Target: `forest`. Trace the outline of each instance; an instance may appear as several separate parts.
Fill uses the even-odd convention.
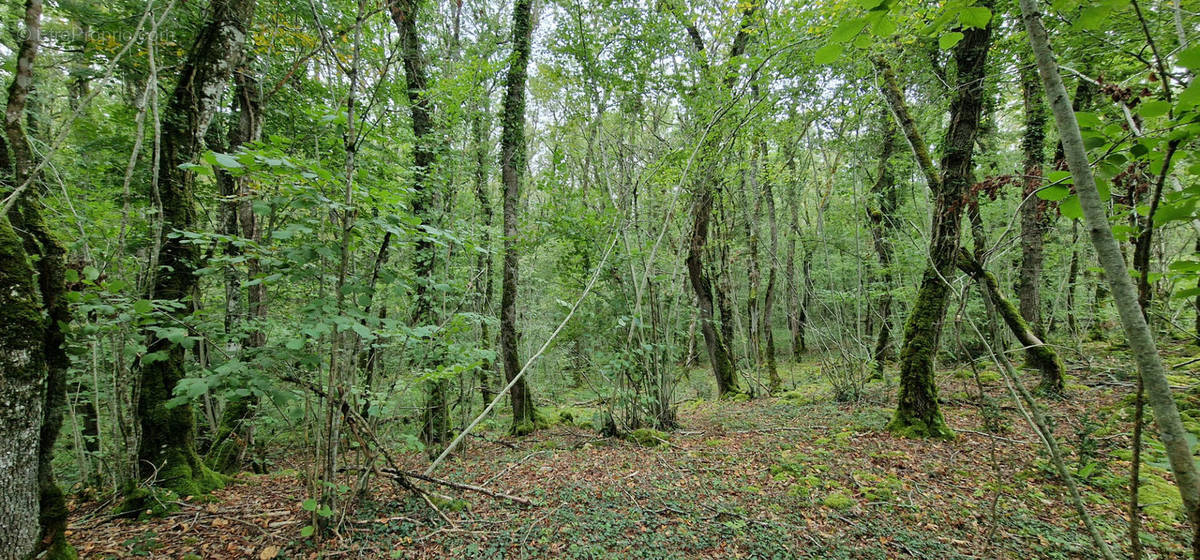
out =
[[[6,85],[0,156],[0,560],[274,558],[1200,559],[1200,82],[1200,0],[648,0],[6,0],[0,3],[0,84]]]

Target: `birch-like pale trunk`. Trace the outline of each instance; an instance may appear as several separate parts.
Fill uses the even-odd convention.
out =
[[[1023,19],[1051,107],[1090,237],[1110,288],[1131,350],[1146,391],[1146,397],[1153,410],[1160,440],[1163,444],[1186,511],[1193,528],[1193,557],[1200,559],[1200,479],[1179,413],[1171,393],[1163,364],[1151,332],[1138,301],[1138,293],[1129,274],[1118,243],[1114,237],[1088,161],[1084,143],[1035,0],[1019,0]]]

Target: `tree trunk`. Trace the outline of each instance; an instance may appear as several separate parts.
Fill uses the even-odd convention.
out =
[[[1155,422],[1193,531],[1193,557],[1200,558],[1200,480],[1189,443],[1150,329],[1138,304],[1137,291],[1126,267],[1119,245],[1113,236],[1106,211],[1092,174],[1080,130],[1071,107],[1035,0],[1019,0],[1023,18],[1060,136],[1089,234],[1112,291],[1123,327],[1145,388],[1147,400],[1154,411]]]
[[[872,202],[868,207],[868,219],[870,223],[873,243],[879,262],[877,289],[881,291],[876,304],[876,316],[879,326],[873,353],[876,375],[882,379],[884,372],[884,365],[889,355],[891,331],[891,312],[893,281],[892,265],[894,258],[894,251],[890,238],[890,234],[899,199],[895,183],[895,178],[890,161],[894,152],[896,131],[895,122],[885,114],[876,180],[871,189]]]
[[[1028,365],[1039,369],[1042,374],[1042,383],[1040,389],[1050,395],[1061,395],[1063,391],[1063,383],[1064,367],[1056,352],[1044,343],[1015,307],[1003,296],[995,276],[985,270],[977,258],[964,251],[960,251],[959,268],[982,285],[985,296],[991,300],[993,306],[999,313],[1007,326],[1024,348]],[[1057,384],[1046,386],[1047,380],[1057,380]]]
[[[71,319],[65,296],[65,250],[43,220],[35,184],[34,157],[21,121],[29,115],[25,105],[33,89],[33,69],[41,36],[42,1],[27,0],[24,14],[25,34],[17,54],[16,72],[9,89],[4,121],[5,134],[11,153],[13,201],[4,220],[22,244],[11,249],[18,252],[5,257],[0,274],[12,275],[6,284],[12,284],[12,293],[4,294],[13,299],[11,328],[21,328],[24,321],[34,317],[44,322],[27,335],[41,337],[40,344],[26,348],[28,364],[23,364],[20,356],[11,356],[15,411],[22,411],[22,380],[29,374],[39,374],[38,387],[40,415],[35,416],[37,429],[36,462],[38,502],[35,512],[40,525],[35,552],[45,558],[72,558],[76,555],[65,539],[67,512],[63,494],[55,481],[52,464],[54,447],[62,424],[66,395],[66,374],[71,361],[66,353],[64,327]],[[40,297],[36,315],[29,317],[24,310],[24,294],[18,277],[27,272],[27,266],[19,266],[16,258],[28,258],[36,263],[37,287]],[[0,349],[22,351],[20,347],[9,347],[7,341],[0,341]],[[13,433],[15,442],[25,443],[21,433]],[[4,340],[18,334],[14,333],[1,335]],[[14,550],[20,549],[22,543],[14,542]],[[23,464],[19,457],[13,466]]]
[[[1042,186],[1043,168],[1045,161],[1044,149],[1046,117],[1043,96],[1031,55],[1022,49],[1020,78],[1025,117],[1025,129],[1022,139],[1022,148],[1024,153],[1023,170],[1023,203],[1020,209],[1021,231],[1021,261],[1018,285],[1018,293],[1020,314],[1038,336],[1043,336],[1040,291],[1043,263],[1045,230],[1047,225],[1045,213],[1047,202],[1033,194]],[[1042,389],[1062,386],[1062,379],[1042,378]]]
[[[956,87],[950,110],[950,124],[945,135],[940,178],[934,169],[926,147],[905,107],[902,95],[891,68],[879,58],[879,64],[884,67],[884,93],[900,126],[909,142],[933,192],[934,202],[928,264],[905,326],[904,341],[900,356],[900,388],[897,409],[887,429],[903,436],[947,438],[953,436],[938,407],[935,365],[949,293],[948,278],[953,275],[957,263],[962,216],[967,190],[973,181],[973,151],[983,105],[986,60],[992,37],[992,22],[987,28],[963,30],[964,37],[954,49],[957,71]]]
[[[193,230],[196,225],[195,174],[179,166],[192,162],[202,149],[204,136],[220,101],[231,72],[240,62],[254,8],[254,0],[213,0],[210,15],[178,72],[179,78],[166,111],[160,136],[162,161],[157,174],[162,201],[163,237],[150,296],[183,304],[173,314],[179,321],[186,321],[194,309],[193,297],[199,287],[195,272],[200,257],[197,246],[186,242],[176,232]],[[156,486],[172,491],[180,497],[205,493],[222,485],[222,478],[203,464],[195,450],[193,408],[187,403],[171,408],[165,406],[184,374],[185,347],[150,333],[147,355],[140,363],[140,391],[138,395],[137,414],[141,427],[138,468],[142,479],[151,479]],[[142,510],[144,496],[131,496],[130,510]]]
[[[523,377],[513,382],[521,368],[518,353],[517,313],[516,304],[518,285],[519,249],[518,216],[521,182],[526,162],[525,135],[525,89],[532,31],[532,0],[518,0],[514,3],[512,37],[513,51],[507,76],[503,108],[500,163],[502,170],[503,196],[503,260],[500,329],[500,350],[506,378],[512,385],[510,396],[513,408],[512,432],[521,436],[537,428],[538,416],[527,381]]]
[[[493,300],[493,271],[494,261],[491,244],[491,230],[493,223],[493,213],[487,179],[488,170],[487,165],[488,147],[484,122],[486,107],[486,98],[481,96],[480,105],[472,119],[472,133],[475,146],[475,162],[474,189],[479,208],[481,223],[481,235],[480,246],[485,250],[476,256],[476,273],[478,277],[477,312],[480,316],[480,348],[487,349],[493,345],[487,320],[481,318],[490,314]],[[491,360],[486,360],[479,366],[478,377],[479,389],[483,407],[490,403],[494,394],[492,387],[491,373],[495,365]]]
[[[768,377],[768,392],[775,393],[782,387],[782,380],[777,369],[773,322],[773,312],[775,305],[777,272],[778,268],[778,229],[772,177],[765,177],[762,181],[763,191],[762,195],[765,200],[769,232],[768,267],[768,277],[764,296],[760,331],[763,337],[765,346],[765,361]],[[767,157],[767,148],[765,142],[759,141],[759,161],[765,161]]]
[[[436,157],[434,131],[434,106],[427,93],[427,78],[421,43],[416,26],[420,0],[391,0],[388,4],[389,11],[398,31],[406,81],[406,88],[411,110],[411,120],[415,143],[413,151],[414,167],[411,204],[412,212],[425,226],[436,227],[440,220],[437,209],[439,190],[431,179]],[[414,249],[412,266],[416,281],[411,324],[415,326],[437,325],[439,321],[433,300],[435,279],[437,249],[430,234],[419,234]],[[426,444],[435,444],[447,441],[450,435],[450,419],[447,397],[448,380],[436,377],[428,383],[422,435]],[[442,351],[437,348],[427,352],[417,365],[421,369],[427,371],[440,366]],[[440,346],[437,333],[427,344]]]
[[[213,469],[222,474],[233,474],[241,470],[245,462],[247,452],[253,440],[253,426],[251,422],[257,409],[257,398],[252,396],[230,397],[223,410],[208,460]],[[263,301],[265,289],[261,282],[246,287],[231,264],[226,271],[226,333],[231,336],[241,336],[240,330],[249,325],[249,333],[241,347],[252,351],[262,347],[265,342],[263,325],[246,322],[264,320],[266,311]],[[249,68],[242,66],[236,72],[234,79],[236,86],[234,102],[238,117],[230,128],[228,150],[232,151],[260,139],[262,126],[261,87]],[[217,177],[222,196],[228,198],[222,203],[222,233],[260,241],[250,198],[250,181],[224,172],[219,172]],[[247,258],[247,279],[256,277],[261,271],[258,258]],[[242,289],[246,290],[246,302],[244,306],[240,303]],[[236,252],[236,246],[230,242],[226,250]],[[233,348],[235,356],[239,349]]]

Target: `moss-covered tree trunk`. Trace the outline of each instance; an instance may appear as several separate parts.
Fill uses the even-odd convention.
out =
[[[479,343],[481,349],[489,349],[493,343],[487,318],[491,312],[494,290],[493,272],[494,260],[491,250],[491,229],[495,218],[488,187],[487,175],[488,171],[487,158],[489,153],[485,130],[486,104],[486,97],[481,96],[480,102],[472,119],[472,135],[475,149],[474,190],[479,209],[481,233],[480,246],[486,250],[479,253],[476,258],[477,305],[476,310],[480,317],[479,326],[480,330]],[[491,360],[484,360],[478,371],[478,380],[482,406],[487,406],[493,398],[492,379],[492,372],[495,365]]]
[[[435,228],[441,220],[438,214],[438,189],[432,180],[436,156],[434,132],[434,106],[426,91],[427,85],[426,71],[420,38],[417,32],[416,21],[421,2],[417,0],[390,0],[387,6],[398,32],[406,82],[406,89],[411,111],[411,125],[414,136],[412,194],[410,202],[413,214],[425,225]],[[414,327],[436,325],[439,321],[433,301],[437,250],[430,235],[419,235],[415,244],[412,266],[416,281],[411,321]],[[426,384],[427,399],[425,405],[422,438],[427,444],[436,444],[449,440],[450,418],[447,401],[448,380],[436,377]],[[434,349],[423,352],[416,365],[423,370],[435,368],[440,364],[442,353],[435,333],[434,339],[427,342]]]
[[[0,560],[24,560],[31,556],[39,539],[39,445],[45,393],[44,388],[46,365],[43,359],[44,336],[40,299],[34,280],[34,271],[21,241],[7,218],[0,213],[0,489]]]
[[[11,185],[17,192],[7,215],[8,224],[19,237],[25,256],[35,262],[37,289],[40,296],[38,316],[44,322],[35,332],[42,337],[41,344],[30,348],[31,358],[39,362],[44,374],[41,409],[37,445],[37,480],[39,533],[35,552],[42,558],[75,558],[75,552],[66,542],[67,511],[63,494],[54,478],[53,463],[54,448],[62,424],[66,395],[66,376],[70,361],[65,350],[64,325],[70,322],[70,313],[65,300],[65,250],[43,220],[34,165],[34,157],[22,123],[29,116],[26,106],[33,89],[33,69],[41,36],[42,3],[38,0],[27,0],[24,13],[25,34],[17,54],[17,68],[9,88],[4,120],[5,137],[11,152]],[[12,319],[20,324],[22,312],[18,310]],[[23,269],[13,268],[11,274],[23,274]],[[21,297],[18,289],[10,297]],[[5,265],[17,266],[17,262],[9,261]],[[9,151],[3,150],[7,161]]]
[[[221,99],[232,70],[240,63],[254,9],[254,0],[212,0],[209,15],[178,72],[179,77],[165,113],[159,138],[162,153],[157,179],[162,202],[163,236],[150,297],[178,302],[179,306],[172,314],[185,323],[193,310],[198,281],[195,274],[200,256],[196,246],[186,242],[177,232],[193,230],[196,226],[195,175],[179,166],[193,161],[202,149],[204,136]],[[205,493],[221,485],[221,477],[207,467],[196,453],[194,438],[195,428],[192,407],[186,403],[169,409],[166,404],[185,372],[185,347],[150,332],[147,356],[139,364],[140,388],[137,405],[137,415],[141,430],[138,453],[139,476],[159,487],[183,496]]]
[[[510,395],[513,411],[512,431],[519,434],[531,431],[537,425],[537,413],[531,392],[525,379],[516,377],[521,369],[518,353],[517,315],[516,304],[519,269],[519,251],[518,214],[521,182],[525,164],[525,90],[532,35],[532,0],[518,0],[514,3],[512,37],[513,51],[510,57],[503,107],[500,163],[502,170],[503,196],[503,258],[500,333],[500,351],[506,378],[511,385]]]
[[[1052,395],[1062,395],[1063,389],[1064,365],[1055,351],[1043,342],[1019,311],[1002,293],[996,277],[985,270],[975,257],[965,251],[960,251],[959,268],[978,282],[982,287],[985,295],[991,302],[1013,334],[1024,348],[1027,365],[1038,369],[1042,375],[1041,390]],[[1057,380],[1056,384],[1047,385],[1047,380]]]
[[[900,355],[900,387],[896,412],[888,426],[889,431],[905,436],[945,438],[954,436],[938,409],[935,364],[950,291],[948,281],[956,269],[965,197],[973,179],[973,152],[982,114],[987,55],[991,43],[993,22],[985,28],[963,29],[964,37],[954,49],[957,76],[950,111],[950,123],[942,143],[944,147],[939,176],[933,167],[928,151],[903,101],[903,96],[891,67],[878,59],[884,71],[884,94],[900,127],[911,146],[932,191],[934,201],[928,263],[904,328],[904,341]]]
[[[764,294],[760,328],[764,342],[765,363],[768,377],[768,390],[772,393],[779,391],[783,383],[777,368],[776,349],[774,334],[774,309],[776,302],[778,263],[778,227],[772,177],[764,176],[762,183],[763,190],[762,196],[766,203],[769,237],[768,260],[768,276]],[[759,141],[759,159],[764,162],[767,157],[767,147],[765,142]]]
[[[894,251],[890,237],[892,226],[899,199],[890,159],[894,152],[896,131],[894,122],[885,113],[884,118],[877,175],[870,194],[872,200],[867,209],[874,248],[879,262],[878,270],[875,275],[880,294],[877,299],[874,317],[879,323],[873,353],[876,375],[882,377],[891,342],[891,317]]]

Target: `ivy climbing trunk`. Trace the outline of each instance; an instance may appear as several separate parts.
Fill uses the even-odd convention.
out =
[[[1040,291],[1044,254],[1044,240],[1047,223],[1046,212],[1046,201],[1034,195],[1043,184],[1043,167],[1045,163],[1045,136],[1046,114],[1043,96],[1035,67],[1032,63],[1031,55],[1022,50],[1020,78],[1025,120],[1021,144],[1023,152],[1022,201],[1020,212],[1021,265],[1017,285],[1020,314],[1038,336],[1043,336]],[[1062,377],[1051,378],[1044,375],[1041,382],[1041,389],[1046,392],[1062,393]]]
[[[254,10],[254,0],[212,0],[208,17],[178,72],[179,77],[165,113],[160,134],[161,156],[158,179],[162,203],[163,236],[150,297],[175,302],[179,305],[171,312],[177,321],[186,324],[193,310],[198,281],[195,274],[200,256],[196,245],[187,242],[179,233],[193,230],[197,224],[194,172],[180,166],[193,162],[204,146],[205,133],[220,103],[232,70],[239,66]],[[185,370],[185,348],[180,338],[152,332],[148,335],[148,351],[139,364],[140,388],[137,405],[137,416],[141,429],[138,453],[140,477],[179,496],[203,494],[222,485],[222,478],[204,464],[196,452],[194,437],[195,428],[192,407],[186,403],[173,407],[166,406]],[[141,510],[144,504],[135,493],[127,507]]]
[[[882,377],[891,342],[891,312],[893,281],[892,263],[895,257],[890,235],[899,200],[891,163],[896,141],[896,130],[894,121],[885,114],[883,120],[882,138],[876,178],[871,190],[871,202],[868,206],[867,211],[874,247],[879,263],[876,279],[880,294],[876,302],[875,319],[879,322],[873,354],[873,358],[876,375]]]
[[[518,210],[522,177],[526,163],[525,132],[525,90],[532,35],[532,0],[516,0],[514,5],[512,35],[513,52],[510,56],[503,107],[500,163],[502,171],[503,195],[503,260],[500,329],[500,351],[506,378],[512,385],[510,396],[513,409],[512,433],[526,434],[536,428],[538,418],[531,392],[525,378],[515,379],[522,369],[518,355],[517,313],[516,306],[518,283],[519,253]]]
[[[968,187],[973,183],[973,151],[983,108],[987,54],[992,41],[992,21],[984,28],[962,29],[963,39],[953,48],[957,75],[950,110],[950,123],[944,138],[940,177],[934,168],[929,153],[908,111],[894,73],[882,58],[875,59],[884,76],[883,93],[925,176],[934,199],[928,263],[905,325],[904,340],[900,356],[900,387],[896,412],[887,427],[891,432],[910,437],[950,438],[954,435],[946,424],[938,406],[935,365],[950,288],[948,280],[954,273],[958,258],[962,218]]]
[[[420,0],[391,0],[388,4],[389,12],[398,32],[406,82],[406,89],[411,111],[411,124],[414,137],[412,193],[410,203],[413,213],[426,227],[436,227],[440,222],[438,207],[438,189],[431,180],[433,168],[436,162],[436,150],[434,134],[434,106],[427,92],[427,76],[420,38],[417,32],[416,20],[421,4]],[[437,326],[439,320],[434,301],[434,292],[437,250],[431,231],[418,234],[414,250],[412,266],[416,278],[411,323],[413,327]],[[448,380],[434,373],[431,380],[426,385],[427,397],[425,405],[422,438],[426,444],[436,444],[448,441],[450,434],[450,418],[447,401]],[[442,352],[435,332],[428,342],[434,349],[422,351],[415,364],[420,369],[427,372],[440,366]],[[438,451],[431,446],[431,452]]]
[[[1192,526],[1193,558],[1200,558],[1200,479],[1190,445],[1150,328],[1139,305],[1137,290],[1129,273],[1119,245],[1114,236],[1090,166],[1082,136],[1059,72],[1057,62],[1044,27],[1036,0],[1019,0],[1022,16],[1062,143],[1066,161],[1073,177],[1076,192],[1092,243],[1114,297],[1121,322],[1146,392],[1146,398],[1154,412],[1155,422],[1188,518]]]

